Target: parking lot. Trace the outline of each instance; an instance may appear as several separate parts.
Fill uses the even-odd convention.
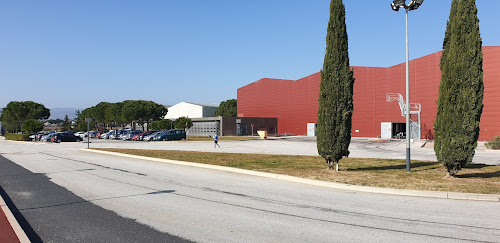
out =
[[[212,152],[238,153],[275,154],[304,155],[318,156],[315,138],[296,136],[298,137],[276,138],[270,138],[266,140],[243,139],[239,141],[227,141],[223,140],[219,141],[221,148],[214,148],[213,141],[156,141],[152,142],[144,141],[130,141],[95,139],[90,139],[89,147],[94,148],[122,148],[139,149],[170,150]],[[375,158],[406,159],[406,145],[404,140],[381,141],[369,139],[354,138],[351,142],[350,147],[350,157],[359,158]],[[411,144],[411,160],[423,160],[436,161],[432,142],[419,141]],[[480,142],[477,149],[473,162],[494,165],[500,165],[500,151],[487,150],[484,146],[484,143]],[[83,142],[54,144],[54,146],[65,146],[87,148],[86,139]]]

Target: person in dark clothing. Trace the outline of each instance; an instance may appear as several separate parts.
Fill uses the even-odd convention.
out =
[[[216,134],[215,133],[213,137],[214,141],[214,148],[216,148],[218,146],[220,149],[220,145],[218,143],[218,135]]]

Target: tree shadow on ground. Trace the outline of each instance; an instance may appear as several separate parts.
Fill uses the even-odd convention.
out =
[[[500,177],[500,171],[496,171],[497,172],[472,173],[464,174],[459,174],[455,176],[458,178],[493,178]],[[483,164],[470,164],[463,168],[468,169],[482,169],[488,167],[495,167],[495,166]]]
[[[398,165],[394,165],[375,167],[365,167],[361,168],[347,169],[349,171],[367,171],[386,170],[393,170],[406,169],[406,164],[402,164]],[[416,163],[411,163],[411,168],[415,168],[429,166],[435,165],[438,163],[436,162],[414,162]]]
[[[457,178],[493,178],[500,177],[500,172],[493,172],[491,173],[477,173],[465,174],[461,174],[457,175]]]
[[[474,169],[482,169],[482,168],[491,166],[492,165],[480,164],[470,164],[466,166],[463,168]]]

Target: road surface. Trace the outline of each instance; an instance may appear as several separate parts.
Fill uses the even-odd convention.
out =
[[[45,241],[70,241],[91,242],[108,232],[91,226],[95,222],[108,226],[110,232],[119,232],[130,227],[128,234],[122,235],[121,241],[136,242],[145,238],[152,242],[166,241],[167,237],[180,241],[186,240],[198,242],[422,242],[500,242],[500,203],[475,201],[424,198],[375,194],[325,188],[235,173],[91,153],[79,150],[87,144],[79,143],[47,144],[43,143],[21,143],[0,141],[0,154],[7,160],[2,160],[3,168],[19,166],[12,175],[1,174],[0,183],[36,235]],[[273,149],[272,141],[221,142],[222,151],[251,150],[262,152],[298,146],[297,150],[311,146],[311,142],[289,141],[277,142]],[[140,146],[161,147],[197,147],[201,150],[213,151],[213,142],[183,143],[179,142],[141,143],[113,142],[94,142],[90,146],[115,147]],[[42,184],[43,179],[55,185]]]

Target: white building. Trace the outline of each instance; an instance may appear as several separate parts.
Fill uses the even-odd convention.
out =
[[[181,102],[169,108],[165,119],[169,119],[174,120],[180,117],[194,118],[215,117],[215,112],[219,105],[201,104],[191,103],[185,102]]]

